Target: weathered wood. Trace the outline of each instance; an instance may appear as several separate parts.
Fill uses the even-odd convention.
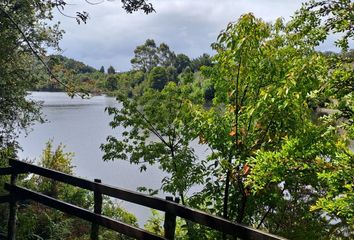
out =
[[[165,212],[194,222],[211,228],[230,235],[244,239],[251,239],[260,240],[273,239],[275,240],[286,239],[281,237],[258,230],[244,225],[231,222],[220,217],[215,216],[169,201],[159,198],[150,196],[124,189],[103,184],[99,184],[88,180],[76,177],[53,170],[40,167],[13,159],[8,163],[20,171],[27,171],[46,177],[92,191],[98,191],[102,194],[110,196],[133,203]]]
[[[55,199],[34,191],[21,187],[9,184],[5,184],[5,189],[9,191],[11,194],[15,194],[21,197],[35,201],[47,206],[51,207],[66,213],[80,218],[91,222],[95,222],[100,225],[123,234],[127,236],[139,239],[163,240],[165,238],[155,235],[144,230],[121,222],[108,217],[96,214],[90,211],[76,206],[59,200]]]
[[[102,195],[99,190],[94,190],[94,213],[100,215],[102,211]],[[99,232],[99,226],[97,223],[93,222],[92,224],[91,231],[91,240],[98,240]],[[101,180],[99,179],[95,179],[94,182],[97,183],[101,183]]]
[[[9,195],[3,195],[5,196],[0,196],[0,204],[3,203],[9,203],[11,199],[11,196]]]
[[[164,236],[166,239],[173,240],[175,237],[176,219],[176,215],[175,215],[168,212],[165,213],[164,226]],[[173,197],[168,196],[166,199],[168,201],[173,201]],[[179,198],[175,198],[175,202],[178,203],[179,203]]]
[[[11,240],[15,240],[16,236],[16,226],[17,208],[17,203],[16,194],[14,193],[10,193],[11,198],[10,199],[9,213],[8,226],[8,239]],[[12,174],[11,177],[11,185],[15,185],[17,180],[17,174]]]

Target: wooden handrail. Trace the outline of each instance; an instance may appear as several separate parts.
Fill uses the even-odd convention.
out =
[[[9,163],[12,168],[21,173],[28,172],[39,175],[85,189],[93,191],[97,191],[105,195],[113,197],[133,203],[165,212],[169,214],[177,216],[211,228],[230,235],[244,239],[270,239],[279,240],[284,238],[271,234],[240,224],[234,223],[223,218],[211,215],[204,212],[187,207],[176,203],[172,201],[168,201],[164,199],[150,196],[140,193],[104,184],[98,183],[81,178],[72,176],[61,172],[41,167],[14,159],[10,159]]]
[[[5,183],[5,189],[9,191],[13,195],[22,199],[30,199],[32,200],[53,208],[88,221],[97,223],[105,227],[131,237],[138,239],[164,240],[166,239],[156,235],[139,228],[130,225],[108,217],[97,214],[85,209],[79,207],[56,199],[28,189]]]
[[[0,168],[0,176],[7,175],[12,175],[10,174],[14,173],[14,169],[11,167],[3,167],[5,168]]]
[[[10,202],[11,198],[11,196],[9,195],[3,195],[5,196],[0,196],[0,203],[6,203]]]

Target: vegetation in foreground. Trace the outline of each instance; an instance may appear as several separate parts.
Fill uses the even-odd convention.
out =
[[[17,239],[29,240],[36,239],[49,239],[53,240],[72,239],[82,240],[90,238],[91,227],[91,223],[82,220],[61,212],[31,201],[19,201],[17,229],[16,235]],[[31,174],[33,175],[21,175],[18,185],[25,187],[52,197],[80,207],[93,210],[94,204],[93,196],[92,192],[66,184],[50,180],[44,177]],[[72,163],[73,153],[64,153],[64,145],[59,145],[55,150],[50,140],[46,145],[41,157],[37,164],[42,167],[48,168],[69,174],[74,175]],[[103,200],[102,213],[109,217],[137,226],[137,220],[135,216],[129,213],[116,203],[106,196]],[[6,236],[6,230],[8,215],[8,210],[7,205],[0,205],[0,234]],[[101,228],[99,235],[101,239],[110,239],[114,240],[129,239],[112,231]],[[5,182],[9,182],[9,178],[0,178],[0,184],[3,186]]]
[[[297,12],[289,23],[278,20],[272,24],[266,23],[251,14],[244,14],[236,23],[230,23],[220,35],[213,47],[217,53],[201,69],[202,75],[190,66],[178,67],[189,60],[180,54],[179,66],[177,58],[164,43],[158,46],[150,39],[136,49],[132,63],[135,70],[117,75],[112,67],[102,82],[102,87],[118,94],[118,100],[124,104],[122,109],[109,108],[107,112],[115,117],[111,124],[113,128],[121,125],[129,128],[120,136],[112,135],[102,147],[105,153],[104,160],[123,159],[139,165],[142,171],[152,164],[157,164],[168,174],[162,183],[162,190],[180,197],[183,204],[225,217],[232,221],[245,224],[293,239],[352,239],[354,232],[354,200],[353,187],[354,153],[348,148],[354,137],[353,61],[348,50],[348,41],[353,39],[353,2],[347,1],[310,1]],[[38,63],[32,63],[31,53],[44,54],[42,45],[57,46],[61,33],[56,26],[49,28],[42,24],[51,17],[53,5],[46,2],[18,6],[13,0],[1,4],[0,60],[1,88],[0,140],[1,154],[10,154],[16,147],[16,137],[19,129],[24,130],[41,117],[38,105],[25,99],[26,91],[40,86],[45,87]],[[70,227],[75,220],[56,212],[40,211],[46,214],[35,222],[29,222],[25,211],[18,219],[24,223],[23,235],[33,234],[45,237],[63,233],[69,239],[77,237]],[[179,237],[189,239],[218,239],[219,234],[189,223],[180,222],[179,227]],[[333,32],[341,34],[336,44],[344,54],[321,54],[314,49]],[[67,194],[59,191],[65,187],[34,178],[24,179],[22,183],[52,194]],[[207,159],[198,159],[189,143],[195,139],[209,147],[212,153]],[[49,72],[62,75],[64,90],[69,91],[76,89],[75,83],[65,82],[66,70],[54,62]],[[157,232],[161,229],[158,215],[154,215],[146,227]],[[74,190],[67,199],[74,201],[74,192],[89,208],[89,196]],[[192,196],[186,194],[190,187],[196,184],[202,185],[202,190]],[[92,90],[97,81],[79,81],[80,85]],[[36,212],[39,206],[29,205],[25,210]],[[97,79],[104,75],[98,72],[82,73],[77,74],[97,74]],[[205,98],[210,100],[210,106],[205,107]],[[42,226],[39,230],[48,229],[41,233],[36,230],[36,226]],[[155,135],[156,141],[151,141],[150,135]],[[61,170],[70,171],[70,165]]]

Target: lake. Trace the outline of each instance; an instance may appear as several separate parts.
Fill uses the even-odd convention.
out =
[[[104,183],[131,190],[136,190],[137,187],[142,186],[155,189],[159,189],[162,178],[166,175],[156,166],[148,166],[147,171],[140,173],[138,165],[130,165],[129,162],[119,160],[106,162],[102,160],[103,153],[100,149],[100,145],[105,142],[106,136],[119,134],[124,129],[120,128],[113,130],[108,125],[112,118],[103,110],[109,106],[121,107],[113,97],[101,96],[95,96],[88,99],[82,99],[78,97],[70,98],[66,93],[58,92],[32,92],[28,97],[34,100],[43,102],[42,110],[47,122],[43,124],[35,124],[31,132],[26,136],[22,135],[19,139],[19,143],[23,150],[18,153],[20,159],[39,160],[47,141],[52,139],[55,147],[62,142],[65,146],[65,152],[73,152],[75,155],[73,161],[75,167],[74,171],[77,176],[92,180],[96,178],[100,179]],[[140,227],[144,224],[150,214],[150,209],[133,204],[119,202],[124,207],[138,217]],[[207,153],[206,149],[196,143],[193,143],[197,156],[204,157]],[[164,197],[167,195],[160,192],[159,197]]]

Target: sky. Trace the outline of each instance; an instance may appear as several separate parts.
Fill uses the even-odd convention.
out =
[[[65,9],[65,14],[75,16],[76,11],[85,11],[89,13],[89,19],[86,24],[79,24],[73,19],[56,13],[54,21],[61,21],[60,26],[65,32],[60,44],[63,55],[80,61],[99,69],[102,65],[106,68],[111,65],[118,71],[125,71],[131,69],[130,59],[134,57],[134,50],[138,45],[142,45],[146,39],[154,39],[157,44],[163,42],[170,46],[170,49],[176,53],[183,53],[194,59],[204,53],[214,54],[210,46],[215,41],[218,35],[226,26],[230,22],[235,22],[242,14],[250,12],[270,23],[280,17],[290,21],[291,16],[301,5],[302,0],[152,0],[156,12],[148,15],[141,12],[129,14],[122,10],[121,0],[105,1],[96,5],[91,5],[82,0],[73,0]],[[324,44],[321,50],[334,50],[332,44]],[[90,0],[90,2],[97,2],[101,0]]]

